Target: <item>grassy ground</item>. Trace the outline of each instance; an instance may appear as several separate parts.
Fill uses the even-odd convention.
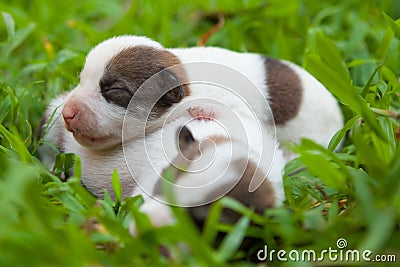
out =
[[[181,1],[98,1],[13,0],[0,3],[0,131],[0,266],[129,266],[192,265],[199,266],[244,265],[250,255],[267,245],[269,249],[291,251],[337,249],[337,239],[344,238],[347,242],[347,249],[371,250],[373,254],[394,255],[400,262],[400,133],[399,122],[400,102],[400,22],[393,21],[400,17],[400,4],[398,0],[319,1],[315,0],[221,1],[195,0],[185,4]],[[154,230],[137,210],[141,202],[140,198],[112,201],[105,195],[105,200],[96,200],[79,185],[80,165],[75,165],[76,177],[63,184],[56,176],[74,156],[60,155],[60,165],[52,172],[48,172],[34,155],[38,145],[34,134],[45,106],[58,93],[69,90],[76,85],[85,54],[99,41],[118,34],[146,35],[168,46],[194,46],[200,41],[234,50],[258,52],[291,60],[304,66],[329,88],[342,104],[347,124],[337,137],[347,136],[341,153],[332,153],[338,142],[338,138],[333,139],[329,148],[324,149],[309,141],[305,141],[295,149],[302,156],[287,165],[284,178],[287,200],[284,207],[269,210],[262,217],[227,199],[217,202],[211,212],[203,232],[197,230],[182,210],[176,210],[177,225]],[[225,205],[245,214],[235,226],[217,223],[219,213]],[[130,236],[127,229],[130,216],[137,218],[142,234],[135,239]],[[307,266],[339,263],[326,257],[324,262],[284,262],[289,266]],[[224,25],[209,38],[205,35],[224,16]],[[215,243],[218,231],[228,233],[221,242]],[[255,238],[251,246],[241,247],[243,239]],[[170,252],[169,258],[160,254],[160,243]],[[284,264],[275,258],[271,265]],[[385,266],[373,261],[370,265]]]

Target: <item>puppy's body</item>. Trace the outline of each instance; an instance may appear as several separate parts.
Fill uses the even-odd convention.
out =
[[[232,76],[226,77],[216,70],[224,68],[216,68],[204,69],[200,72],[195,68],[189,67],[188,76],[189,81],[195,81],[203,75],[210,81],[228,86],[245,99],[260,119],[272,125],[272,116],[276,127],[278,140],[282,143],[299,143],[302,138],[309,138],[322,145],[327,146],[331,138],[343,125],[341,112],[335,99],[316,79],[303,69],[296,65],[287,61],[271,59],[258,54],[248,53],[239,53],[216,47],[195,47],[197,48],[175,49],[168,50],[178,56],[182,63],[188,65],[200,62],[211,63],[227,67],[248,78],[259,91],[249,90],[248,86],[244,87]],[[215,87],[207,91],[202,85],[191,85],[191,96],[206,95],[210,97],[214,96],[218,99],[226,99],[227,90],[215,90]],[[271,107],[272,115],[266,105],[265,99]]]
[[[258,166],[257,159],[252,153],[248,154],[250,148],[244,143],[234,137],[230,139],[225,136],[210,136],[206,139],[196,140],[193,136],[193,141],[187,142],[182,146],[182,151],[163,172],[164,177],[172,174],[175,178],[173,187],[167,180],[162,179],[156,184],[153,194],[154,198],[147,200],[141,207],[141,211],[147,214],[155,227],[174,223],[174,217],[170,208],[166,203],[188,208],[189,212],[197,224],[201,227],[207,218],[210,206],[216,200],[224,196],[228,196],[236,200],[262,214],[264,210],[281,204],[283,199],[283,192],[281,174],[284,164],[282,151],[276,149],[274,157],[269,159],[271,168],[265,165]],[[220,219],[226,223],[233,223],[241,216],[232,210],[224,209]],[[265,149],[273,150],[278,145],[270,136],[264,136]],[[204,129],[201,125],[194,123],[183,130],[181,136],[191,134],[189,129],[198,130],[199,126]],[[249,189],[254,178],[262,181],[258,188],[251,193]],[[135,236],[136,232],[134,222],[130,229]],[[165,197],[165,193],[172,193],[172,200]],[[213,161],[211,166],[204,168],[210,161],[211,158]]]

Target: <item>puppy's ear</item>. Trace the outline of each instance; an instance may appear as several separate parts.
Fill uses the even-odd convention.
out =
[[[178,134],[179,144],[179,150],[182,151],[186,149],[189,145],[195,142],[195,140],[192,134],[189,129],[185,126],[184,126],[179,130]]]
[[[157,79],[161,92],[165,92],[156,105],[161,108],[168,108],[173,104],[179,102],[186,96],[184,86],[179,78],[171,71],[167,69],[163,69],[159,74],[161,76]]]

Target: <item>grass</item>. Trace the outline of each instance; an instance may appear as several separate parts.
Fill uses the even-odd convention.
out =
[[[400,6],[397,0],[319,1],[315,0],[221,1],[197,0],[184,4],[177,0],[163,1],[87,1],[16,0],[0,3],[0,152],[0,266],[196,266],[253,265],[248,260],[249,256],[268,245],[268,249],[302,250],[309,249],[321,251],[330,247],[337,250],[336,241],[345,237],[348,249],[371,250],[374,254],[395,255],[400,261],[400,125],[399,121],[400,103],[400,20]],[[210,45],[225,47],[233,50],[257,52],[290,60],[302,65],[323,82],[342,105],[346,125],[325,149],[305,139],[296,149],[300,157],[286,165],[284,179],[287,200],[283,207],[269,210],[262,216],[229,199],[223,199],[213,206],[203,231],[197,230],[184,211],[176,209],[177,225],[153,229],[138,209],[142,201],[140,197],[112,201],[106,191],[104,200],[97,200],[82,187],[79,180],[80,164],[73,154],[59,155],[58,166],[50,173],[34,155],[39,142],[34,135],[46,104],[59,93],[73,88],[78,83],[78,74],[88,50],[101,40],[120,34],[146,35],[169,47],[195,46],[202,38]],[[217,222],[222,207],[230,207],[244,215],[235,225],[225,225]],[[305,266],[335,264],[326,258],[324,262],[281,262],[275,259],[270,265]],[[61,170],[75,162],[75,176],[64,183],[58,179]],[[129,220],[133,217],[138,221],[139,236],[134,238],[128,234]],[[225,24],[207,39],[205,35],[222,16]],[[342,136],[346,136],[342,151],[333,152]],[[116,173],[112,177],[115,191],[120,190]],[[166,258],[160,251],[160,244],[170,252]],[[216,242],[220,232],[227,233],[222,241]],[[371,262],[371,266],[384,266],[385,263]],[[243,245],[250,239],[254,240],[250,246]]]

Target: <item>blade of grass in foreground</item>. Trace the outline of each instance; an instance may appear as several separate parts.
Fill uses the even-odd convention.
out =
[[[0,124],[0,132],[6,139],[9,143],[11,148],[18,154],[23,162],[32,162],[32,157],[22,140],[13,134],[8,131],[4,126]]]
[[[246,231],[249,226],[250,222],[250,218],[246,216],[243,216],[235,225],[231,232],[225,237],[220,246],[217,254],[217,258],[223,261],[226,261],[231,259],[236,251],[237,251],[246,235]]]

